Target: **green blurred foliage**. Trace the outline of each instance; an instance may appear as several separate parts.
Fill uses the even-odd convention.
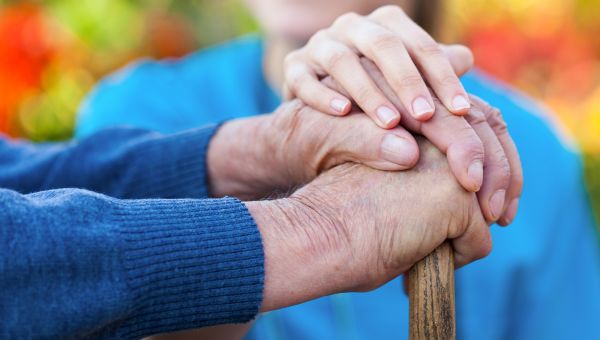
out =
[[[600,155],[587,153],[585,156],[584,162],[585,166],[586,180],[588,188],[592,202],[593,208],[595,212],[597,224],[600,228]]]
[[[114,70],[139,57],[179,57],[199,48],[250,32],[257,31],[257,25],[237,0],[224,0],[220,1],[204,0],[189,1],[159,0],[136,1],[132,0],[80,0],[12,1],[0,0],[0,25],[2,20],[12,25],[4,34],[19,34],[19,24],[25,31],[32,20],[44,33],[44,37],[36,37],[38,45],[47,45],[51,58],[40,68],[35,89],[25,88],[18,97],[20,101],[5,113],[0,109],[0,114],[13,126],[6,132],[38,141],[67,139],[72,135],[77,107],[93,83]],[[32,55],[31,66],[36,66],[37,60]]]

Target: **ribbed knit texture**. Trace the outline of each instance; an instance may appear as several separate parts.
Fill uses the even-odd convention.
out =
[[[97,134],[92,139],[76,143],[41,145],[0,141],[0,182],[30,195],[0,188],[0,339],[75,338],[105,338],[134,339],[154,334],[226,323],[247,322],[257,314],[262,297],[264,270],[264,255],[259,231],[243,203],[233,198],[211,199],[117,199],[81,189],[62,189],[34,192],[41,189],[80,185],[127,197],[162,195],[169,196],[206,196],[205,171],[205,153],[215,127],[169,136],[128,129],[116,129]],[[109,177],[102,183],[104,172]]]
[[[173,210],[173,202],[128,202],[116,209],[115,216],[121,228],[122,237],[126,241],[123,256],[123,263],[134,300],[136,316],[123,325],[119,335],[129,338],[138,338],[145,335],[196,327],[227,323],[238,323],[251,320],[258,311],[263,283],[263,263],[261,239],[253,220],[244,206],[235,199],[226,199],[203,200],[201,204],[193,201],[180,201]],[[180,217],[181,210],[185,212],[185,219]]]
[[[23,193],[71,187],[86,189],[118,198],[198,198],[207,197],[205,165],[206,153],[209,142],[218,127],[214,125],[207,127],[171,135],[167,135],[136,128],[114,128],[99,132],[84,140],[42,145],[23,142],[10,142],[0,138],[0,187],[11,189]]]

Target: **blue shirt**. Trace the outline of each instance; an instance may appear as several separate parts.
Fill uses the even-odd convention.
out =
[[[494,249],[491,255],[458,271],[456,277],[457,332],[460,339],[531,339],[600,338],[600,328],[597,324],[600,313],[600,256],[597,233],[582,176],[582,160],[576,149],[560,137],[549,116],[529,99],[479,72],[471,72],[462,79],[467,90],[485,100],[502,111],[522,158],[525,182],[519,213],[510,228],[492,227]],[[262,71],[262,41],[255,37],[248,37],[198,52],[179,60],[158,61],[146,60],[138,62],[105,79],[94,89],[81,108],[77,125],[77,135],[81,137],[105,127],[116,125],[130,125],[170,132],[238,117],[250,116],[273,111],[281,100],[265,81]],[[248,337],[254,339],[403,339],[408,337],[408,304],[399,280],[395,280],[372,292],[339,294],[263,315],[259,318]]]

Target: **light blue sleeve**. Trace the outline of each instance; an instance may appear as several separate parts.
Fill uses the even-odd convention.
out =
[[[513,309],[518,316],[514,323],[520,325],[512,330],[515,339],[600,339],[600,327],[598,323],[600,316],[600,255],[597,228],[594,222],[591,208],[582,178],[582,169],[580,159],[576,153],[566,157],[560,162],[548,165],[562,167],[564,172],[561,181],[547,181],[548,187],[559,185],[557,192],[562,197],[551,206],[546,206],[549,217],[543,226],[549,229],[538,242],[543,242],[537,257],[533,257],[530,271],[522,273],[521,280],[535,283],[521,286],[524,291],[515,290],[514,304]]]
[[[177,63],[170,61],[141,60],[126,67],[100,81],[83,102],[79,110],[76,131],[76,138],[82,138],[107,127],[120,126],[131,126],[166,133],[170,133],[183,130],[194,125],[189,122],[194,119],[193,95],[186,83],[186,78],[178,76],[180,67]]]
[[[251,116],[273,111],[279,104],[279,99],[265,80],[262,73],[262,42],[257,36],[248,36],[198,51],[179,59],[154,60],[146,59],[133,63],[102,80],[90,93],[80,107],[76,129],[76,137],[80,138],[107,127],[118,125],[131,126],[166,133],[173,133],[204,125],[218,123],[235,118]]]
[[[457,271],[457,306],[460,317],[459,336],[464,339],[600,339],[600,255],[598,231],[584,182],[581,156],[543,109],[515,91],[477,75],[467,77],[466,87],[502,111],[520,153],[524,172],[524,188],[517,217],[512,225],[507,228],[492,227],[494,249],[491,256]]]

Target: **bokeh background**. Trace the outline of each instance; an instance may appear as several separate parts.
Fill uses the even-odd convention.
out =
[[[72,0],[14,1],[0,0],[0,131],[12,137],[20,137],[40,141],[68,139],[72,133],[76,111],[80,101],[97,80],[106,74],[141,56],[163,57],[178,57],[197,49],[238,35],[256,31],[257,27],[238,0]],[[462,41],[473,49],[478,67],[516,86],[544,103],[580,145],[585,155],[587,178],[598,216],[600,209],[600,0],[446,0],[446,14],[441,35],[443,41]]]

